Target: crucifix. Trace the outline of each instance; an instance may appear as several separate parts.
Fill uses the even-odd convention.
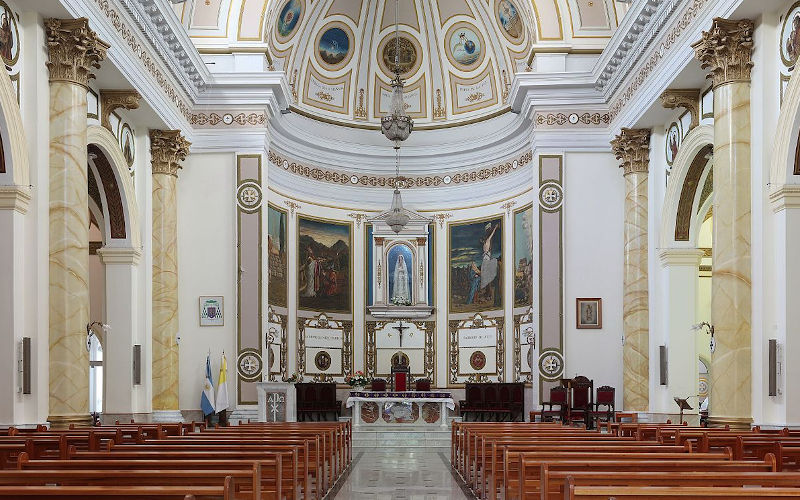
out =
[[[404,330],[410,329],[410,327],[408,326],[404,326],[402,322],[403,321],[400,321],[399,326],[394,326],[393,329],[397,330],[399,334],[400,346],[401,348],[402,346],[403,334]]]

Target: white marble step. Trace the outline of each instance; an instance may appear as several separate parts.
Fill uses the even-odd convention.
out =
[[[419,426],[407,426],[381,426],[353,429],[353,448],[393,447],[400,448],[449,448],[451,434],[448,429],[439,430],[439,429],[432,430]]]

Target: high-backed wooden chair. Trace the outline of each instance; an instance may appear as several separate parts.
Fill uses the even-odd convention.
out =
[[[548,401],[543,401],[542,417],[542,421],[551,421],[556,418],[562,421],[566,421],[566,414],[569,406],[568,399],[568,389],[565,387],[559,387],[550,388],[550,397]],[[554,406],[559,408],[554,410]]]
[[[607,385],[597,388],[596,399],[593,412],[593,418],[597,424],[603,419],[610,422],[614,421],[615,409],[615,388]],[[600,406],[606,407],[601,411]]]
[[[571,390],[571,395],[568,416],[569,423],[581,422],[585,424],[587,428],[591,428],[592,424],[590,416],[594,409],[593,398],[593,382],[584,376],[578,376],[572,379],[570,386]]]

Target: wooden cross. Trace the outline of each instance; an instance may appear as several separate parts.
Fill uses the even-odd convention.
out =
[[[410,327],[408,326],[404,326],[402,322],[403,321],[400,321],[399,326],[394,326],[393,329],[397,330],[399,334],[400,343],[400,347],[402,347],[403,334],[404,330],[410,329]]]

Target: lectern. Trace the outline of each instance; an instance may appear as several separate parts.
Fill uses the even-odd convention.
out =
[[[674,397],[674,401],[678,404],[680,412],[679,417],[680,421],[680,425],[683,425],[684,421],[683,420],[683,416],[684,410],[692,410],[693,408],[688,404],[687,399],[677,398],[679,397]]]

